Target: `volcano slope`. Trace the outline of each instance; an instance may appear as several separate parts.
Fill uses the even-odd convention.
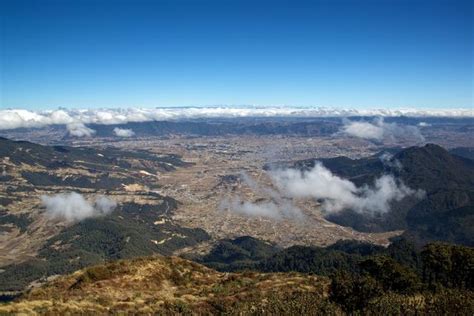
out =
[[[330,305],[322,302],[327,293],[329,282],[327,278],[294,273],[288,274],[275,273],[267,274],[254,272],[240,273],[220,273],[195,263],[175,257],[154,256],[145,258],[118,261],[104,265],[94,266],[54,280],[39,288],[33,289],[13,303],[0,307],[0,313],[15,313],[92,314],[129,313],[150,314],[158,312],[164,314],[213,314],[229,312],[235,313],[239,311],[247,314],[259,311],[284,313],[293,310],[306,314],[318,311],[322,314]]]
[[[419,284],[415,275],[407,268],[386,257],[369,257],[360,265],[366,272],[360,275],[352,275],[345,272],[337,273],[330,278],[293,272],[279,273],[244,272],[238,273],[217,272],[196,263],[175,257],[153,256],[149,257],[121,260],[80,270],[72,274],[58,277],[39,287],[33,288],[14,301],[0,306],[0,314],[133,314],[190,315],[214,314],[235,315],[348,315],[358,314],[377,315],[443,315],[448,314],[471,315],[474,310],[474,295],[468,283],[452,284],[447,283],[431,289]],[[425,251],[441,254],[439,246],[435,245]],[[456,252],[462,248],[442,247]]]
[[[28,284],[51,275],[69,273],[84,267],[112,260],[156,254],[172,255],[172,251],[199,243],[210,238],[203,229],[188,229],[175,224],[170,218],[179,203],[172,198],[158,194],[153,189],[159,186],[159,175],[189,165],[175,155],[153,153],[142,150],[130,151],[107,147],[100,148],[57,146],[45,146],[22,141],[16,141],[0,138],[0,291],[16,291],[24,289]],[[48,216],[47,209],[41,202],[41,197],[50,197],[65,192],[75,192],[87,200],[102,195],[117,203],[114,210],[105,216],[92,216],[79,221],[69,221]]]
[[[385,174],[389,174],[400,180],[409,188],[424,192],[423,198],[413,196],[405,198],[398,202],[393,202],[388,213],[377,213],[370,215],[347,209],[340,212],[327,214],[326,219],[343,226],[348,226],[362,232],[378,232],[394,230],[405,230],[404,235],[414,240],[420,245],[436,240],[451,242],[474,247],[474,161],[450,153],[442,147],[432,144],[428,144],[422,147],[414,147],[398,150],[387,159],[381,159],[382,153],[366,158],[353,160],[346,157],[340,157],[318,160],[334,174],[351,181],[359,187],[372,185],[376,179]],[[315,166],[315,160],[305,160],[294,163],[291,167],[303,170],[308,170]]]

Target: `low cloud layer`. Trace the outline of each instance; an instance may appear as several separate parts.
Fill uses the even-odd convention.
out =
[[[95,134],[95,130],[89,128],[82,123],[72,123],[66,125],[69,135],[76,137],[90,137],[94,135]]]
[[[235,197],[223,200],[218,207],[223,210],[228,210],[235,213],[247,216],[266,217],[276,219],[290,218],[299,220],[304,218],[302,211],[294,205],[291,200],[283,198],[279,192],[269,187],[257,183],[247,174],[244,171],[240,176],[241,181],[260,196],[266,197],[266,199],[258,202],[243,201],[240,197]]]
[[[121,137],[131,137],[135,135],[134,131],[131,129],[114,128],[114,130],[113,131],[116,136]]]
[[[33,111],[18,109],[0,110],[0,130],[4,130],[25,127],[23,128],[43,127],[51,125],[64,125],[76,123],[89,124],[102,124],[106,125],[117,124],[124,124],[130,122],[139,122],[203,118],[227,118],[250,117],[336,117],[365,116],[396,117],[400,116],[417,117],[473,117],[472,109],[436,109],[432,110],[406,109],[395,110],[383,109],[366,110],[348,109],[297,107],[223,107],[197,107],[163,108],[98,109],[80,110],[68,110],[64,109],[45,111]]]
[[[52,219],[56,219],[65,220],[69,222],[77,222],[87,218],[103,216],[112,212],[118,204],[113,200],[104,196],[97,196],[94,202],[91,202],[85,199],[82,195],[75,192],[70,193],[62,193],[50,196],[48,195],[42,195],[41,198],[42,205],[46,208],[46,216]]]
[[[244,201],[239,198],[233,198],[222,201],[219,207],[225,210],[229,210],[232,212],[243,215],[253,217],[264,217],[276,219],[288,218],[292,218],[295,213],[293,212],[294,206],[289,203],[282,205],[277,204],[274,202],[269,201],[255,202]]]
[[[424,197],[424,191],[414,190],[408,187],[391,175],[383,175],[376,179],[371,185],[357,186],[349,180],[339,177],[323,166],[319,161],[315,165],[311,170],[303,171],[291,168],[272,170],[268,172],[274,188],[258,184],[246,174],[242,174],[241,179],[243,183],[261,198],[253,202],[243,200],[236,196],[223,200],[220,205],[220,210],[227,210],[245,216],[265,217],[279,220],[283,219],[304,220],[306,215],[293,203],[293,198],[306,198],[318,200],[325,213],[336,213],[346,209],[350,209],[361,214],[369,216],[386,213],[390,211],[391,204],[410,196],[420,198]],[[380,158],[385,163],[390,163],[396,168],[401,168],[400,163],[387,155]]]
[[[393,168],[397,170],[401,170],[402,168],[402,166],[399,160],[393,158],[393,155],[387,152],[383,152],[379,157],[379,158],[384,165],[388,167]]]
[[[341,132],[347,135],[359,138],[380,141],[386,139],[393,140],[406,139],[423,142],[424,138],[417,126],[401,125],[394,123],[386,123],[382,117],[380,117],[370,122],[364,121],[358,121],[344,120],[344,124],[341,130]]]
[[[334,174],[320,163],[316,163],[313,169],[305,172],[293,169],[276,170],[271,172],[271,176],[276,186],[287,196],[311,198],[322,200],[322,206],[324,211],[329,212],[338,212],[344,209],[351,209],[357,212],[366,214],[385,213],[390,210],[390,203],[393,201],[400,201],[405,197],[411,195],[421,196],[422,192],[415,191],[409,188],[390,175],[384,175],[377,179],[372,186],[357,187],[354,183],[346,179],[343,179]]]
[[[223,210],[227,210],[237,214],[252,217],[265,217],[278,220],[283,219],[301,220],[304,219],[304,215],[301,210],[294,205],[291,200],[285,200],[281,198],[277,201],[271,200],[264,200],[256,202],[245,201],[238,197],[234,197],[229,199],[225,199],[219,204],[219,209]]]

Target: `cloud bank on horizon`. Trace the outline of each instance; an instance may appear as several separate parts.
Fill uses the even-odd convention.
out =
[[[21,109],[12,109],[0,110],[0,130],[5,130],[19,128],[38,128],[53,125],[90,124],[101,124],[106,125],[125,124],[131,122],[143,122],[188,119],[209,118],[269,117],[340,117],[363,116],[395,117],[399,116],[420,117],[474,117],[474,111],[470,109],[435,109],[431,110],[411,109],[375,109],[371,110],[353,109],[311,108],[285,107],[185,107],[181,108],[159,108],[101,109],[71,110],[63,109],[43,111],[33,111]]]

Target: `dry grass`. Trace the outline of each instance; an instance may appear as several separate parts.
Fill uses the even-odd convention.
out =
[[[0,306],[0,313],[41,314],[58,314],[70,313],[90,314],[118,312],[148,314],[159,312],[172,314],[177,313],[212,313],[251,309],[257,306],[266,306],[269,302],[298,295],[310,295],[312,301],[325,297],[329,281],[325,278],[294,273],[259,273],[255,272],[235,273],[221,273],[192,262],[176,257],[155,256],[114,262],[105,265],[90,267],[56,279],[27,293],[15,302]]]

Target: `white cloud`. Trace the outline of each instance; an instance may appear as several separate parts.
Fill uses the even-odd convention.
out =
[[[420,122],[419,121],[418,126],[423,127],[428,127],[432,125],[426,122]]]
[[[243,201],[239,198],[232,198],[234,199],[224,200],[220,205],[220,209],[227,209],[238,214],[245,215],[245,216],[266,217],[276,219],[280,219],[282,216],[281,208],[276,204],[272,202],[268,202],[254,203],[246,201]]]
[[[95,130],[89,128],[82,123],[70,123],[72,124],[67,124],[66,127],[68,131],[71,136],[80,137],[89,137],[95,134]]]
[[[58,124],[63,125],[75,123],[90,124],[94,123],[107,125],[116,124],[124,124],[130,122],[138,122],[203,118],[227,118],[250,117],[334,117],[365,116],[396,117],[400,116],[417,117],[473,117],[472,109],[436,109],[432,110],[410,109],[389,110],[385,109],[362,110],[354,109],[341,109],[317,107],[253,107],[249,106],[231,107],[222,106],[220,107],[192,107],[170,108],[157,108],[103,109],[67,110],[63,109],[48,111],[31,111],[19,109],[0,110],[0,130],[19,128],[41,127]]]
[[[371,186],[366,185],[358,187],[351,181],[335,175],[328,169],[323,166],[319,161],[311,170],[305,171],[290,168],[273,170],[268,172],[273,185],[276,189],[263,185],[257,184],[251,177],[244,173],[240,177],[243,183],[255,192],[257,196],[264,197],[261,201],[255,202],[244,201],[238,196],[223,200],[220,204],[219,209],[226,210],[242,215],[254,217],[266,217],[278,220],[282,219],[305,220],[305,215],[293,202],[293,198],[308,198],[320,201],[323,211],[329,213],[339,212],[345,209],[350,209],[365,215],[381,214],[390,211],[391,202],[399,201],[408,196],[413,196],[421,199],[425,192],[418,190],[413,190],[397,180],[391,175],[383,175],[376,179]],[[380,158],[396,167],[401,167],[400,163],[387,155]]]
[[[399,160],[393,158],[393,155],[387,152],[383,152],[379,157],[379,158],[384,165],[400,170],[402,169],[402,166]]]
[[[370,139],[381,140],[384,136],[384,131],[383,127],[378,124],[375,124],[367,122],[345,121],[343,128],[344,133],[349,134],[347,135],[354,136],[359,138]]]
[[[225,200],[221,202],[219,208],[222,209],[228,210],[235,213],[247,216],[266,217],[276,219],[296,219],[300,220],[304,218],[304,216],[300,209],[293,205],[291,200],[286,199],[277,191],[267,186],[256,183],[247,173],[243,172],[240,176],[241,181],[260,196],[268,197],[268,200],[257,202],[244,201],[237,197]]]
[[[116,202],[104,196],[97,196],[94,203],[87,201],[82,195],[75,192],[69,193],[62,193],[51,196],[46,195],[42,195],[41,198],[42,205],[46,207],[46,215],[52,219],[61,219],[70,222],[76,222],[87,218],[94,217],[103,216],[111,213],[116,206]]]
[[[390,202],[395,201],[399,201],[409,195],[418,195],[423,194],[407,187],[402,183],[396,181],[392,175],[384,175],[376,179],[372,187],[367,186],[359,187],[347,179],[343,179],[334,174],[317,161],[313,169],[306,172],[293,169],[276,170],[269,173],[279,190],[288,196],[321,199],[324,211],[329,212],[338,212],[344,209],[351,209],[357,212],[366,214],[383,213],[388,212],[390,208]]]
[[[119,137],[131,137],[135,135],[134,131],[131,129],[114,128],[114,134]]]
[[[304,215],[299,208],[292,204],[291,200],[287,200],[279,199],[279,201],[266,201],[254,202],[244,201],[238,197],[223,200],[219,205],[219,209],[224,210],[228,210],[237,214],[253,217],[265,217],[279,220],[284,219],[300,220],[304,219]]]
[[[399,125],[396,123],[386,123],[382,117],[378,117],[371,122],[363,121],[351,121],[346,119],[343,121],[344,125],[341,129],[342,133],[352,136],[364,139],[376,140],[380,141],[386,139],[394,140],[401,139],[408,139],[418,141],[424,141],[424,138],[419,129],[415,126],[403,125]]]
[[[104,215],[111,213],[115,208],[117,204],[115,201],[105,196],[101,195],[95,198],[95,209],[99,211],[99,213],[103,214]]]

